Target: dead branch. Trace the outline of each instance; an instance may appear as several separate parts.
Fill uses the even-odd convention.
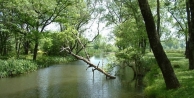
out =
[[[87,44],[94,41],[97,37],[98,36],[100,31],[99,30],[99,21],[98,23],[97,30],[98,30],[97,34],[91,41],[87,41],[89,42],[85,44],[83,44],[78,36],[73,32],[72,32],[75,37],[76,37],[78,41],[81,45],[81,46],[85,53],[88,61],[90,61],[90,57],[88,53],[87,53],[85,48]],[[88,68],[86,70],[90,67],[89,65]]]
[[[107,73],[103,70],[97,66],[93,64],[88,60],[82,57],[77,55],[70,51],[70,48],[68,47],[64,48],[64,46],[61,51],[65,51],[64,50],[69,53],[76,58],[81,60],[88,64],[89,66],[94,68],[93,71],[96,70],[97,70],[105,75],[107,75],[105,76],[111,79],[115,79],[116,77],[111,75],[108,73]],[[99,65],[99,64],[98,63],[98,65]]]
[[[91,41],[87,41],[89,42],[93,42],[99,35],[100,31],[100,27],[98,26],[100,26],[100,22],[98,22],[97,27],[97,33],[93,38]]]

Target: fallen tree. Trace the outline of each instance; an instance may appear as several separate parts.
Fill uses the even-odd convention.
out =
[[[102,73],[107,77],[105,78],[114,79],[117,77],[110,75],[110,74],[106,72],[102,69],[97,66],[100,64],[96,65],[92,64],[89,60],[90,59],[85,59],[85,58],[80,56],[73,53],[69,47],[64,48],[64,46],[61,51],[66,51],[67,52],[76,58],[83,61],[89,65],[87,69],[90,67],[91,67],[95,68],[91,70],[94,72],[96,70],[97,70]]]
[[[106,72],[102,69],[98,67],[100,63],[99,61],[98,65],[95,65],[90,62],[90,57],[85,48],[86,48],[87,44],[94,41],[97,37],[98,36],[100,31],[99,28],[100,25],[98,21],[97,28],[97,32],[98,30],[97,35],[90,41],[85,42],[87,43],[83,43],[80,39],[80,37],[78,33],[76,32],[72,32],[73,36],[74,34],[74,39],[76,39],[78,43],[76,44],[79,44],[81,46],[81,50],[79,51],[83,50],[86,56],[86,58],[85,58],[81,56],[77,55],[79,53],[73,53],[72,50],[73,50],[72,48],[67,45],[65,45],[69,47],[63,48],[65,47],[62,47],[61,52],[64,51],[65,51],[73,56],[78,59],[83,61],[89,65],[86,70],[91,67],[93,67],[92,72],[93,70],[93,77],[94,75],[94,71],[97,70],[102,73],[107,77],[105,78],[114,79],[117,77],[110,75],[110,74]]]

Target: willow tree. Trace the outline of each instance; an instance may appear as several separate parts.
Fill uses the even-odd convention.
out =
[[[159,36],[156,30],[156,28],[153,16],[149,5],[147,0],[138,0],[140,9],[145,22],[146,29],[150,44],[152,50],[158,64],[158,65],[162,72],[164,80],[165,80],[166,88],[169,89],[174,89],[179,87],[180,85],[178,80],[176,76],[169,60],[166,55],[160,42]]]

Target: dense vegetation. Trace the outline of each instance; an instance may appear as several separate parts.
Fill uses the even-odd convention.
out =
[[[0,78],[11,76],[16,76],[14,75],[22,74],[32,71],[37,70],[37,64],[31,61],[25,60],[20,60],[10,59],[8,60],[0,60],[1,67],[0,70]]]
[[[132,68],[136,76],[145,76],[144,81],[146,86],[145,91],[145,95],[148,97],[189,97],[193,96],[192,92],[193,88],[192,83],[193,78],[194,60],[194,34],[194,0],[158,0],[154,2],[150,0],[79,0],[5,0],[0,0],[0,78],[22,74],[29,72],[58,63],[66,63],[75,60],[71,55],[60,49],[68,47],[69,50],[75,54],[83,57],[87,57],[86,52],[91,56],[101,54],[101,52],[115,52],[111,54],[111,63],[107,65],[106,71],[111,71],[110,69],[116,66],[125,67],[127,66]],[[102,32],[105,27],[110,29],[109,34],[104,37]]]

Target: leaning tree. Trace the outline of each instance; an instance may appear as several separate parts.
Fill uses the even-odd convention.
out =
[[[146,29],[150,44],[152,50],[158,64],[158,65],[162,72],[164,80],[165,80],[166,88],[169,89],[174,89],[179,87],[180,85],[178,80],[176,76],[169,60],[166,55],[160,42],[159,36],[156,30],[156,28],[153,16],[149,5],[147,0],[138,0],[140,9],[145,22]]]

